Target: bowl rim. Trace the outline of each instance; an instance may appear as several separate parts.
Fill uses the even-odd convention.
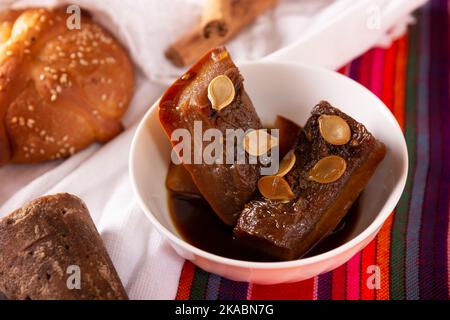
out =
[[[141,120],[134,134],[130,149],[129,158],[129,173],[133,191],[137,197],[139,205],[147,217],[160,233],[179,246],[193,254],[203,258],[220,264],[244,268],[261,269],[278,269],[293,268],[322,262],[339,255],[355,247],[373,234],[378,232],[392,212],[395,208],[402,194],[406,184],[409,165],[409,160],[408,151],[405,138],[402,129],[392,113],[382,100],[364,86],[352,79],[335,71],[329,70],[318,66],[299,63],[289,62],[257,61],[259,62],[242,62],[238,64],[238,67],[258,66],[263,65],[286,66],[298,69],[309,69],[309,71],[316,72],[339,78],[339,80],[350,82],[360,88],[379,102],[377,106],[385,117],[394,123],[395,129],[400,134],[402,147],[400,153],[404,155],[403,160],[403,171],[400,177],[396,183],[390,196],[385,202],[375,219],[361,232],[357,236],[337,247],[323,253],[310,257],[297,259],[297,260],[273,262],[258,262],[234,259],[221,256],[203,250],[192,245],[163,226],[153,214],[144,201],[136,181],[135,156],[138,138],[141,131],[145,128],[149,117],[158,107],[159,99],[152,105]]]

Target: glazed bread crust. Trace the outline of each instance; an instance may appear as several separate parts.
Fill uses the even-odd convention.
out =
[[[126,52],[112,36],[85,15],[81,16],[81,28],[70,30],[66,24],[68,16],[64,10],[29,9],[21,11],[9,11],[0,13],[0,165],[10,162],[17,163],[35,163],[67,157],[97,141],[103,143],[109,141],[123,130],[121,119],[127,109],[134,90],[134,75],[133,66]]]
[[[0,290],[8,299],[57,300],[80,300],[103,299],[107,300],[128,299],[127,295],[86,207],[82,200],[72,195],[66,194],[60,194],[52,196],[46,196],[33,201],[22,208],[17,210],[0,220]],[[69,289],[67,283],[69,277],[72,273],[68,272],[69,266],[79,266],[81,283],[81,289]]]

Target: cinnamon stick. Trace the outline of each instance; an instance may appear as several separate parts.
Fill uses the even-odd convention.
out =
[[[271,8],[277,4],[279,0],[235,0],[231,2],[231,13],[228,25],[228,31],[224,37],[212,33],[209,38],[205,38],[203,34],[203,25],[200,23],[193,31],[189,32],[181,37],[176,41],[166,50],[165,55],[175,66],[180,67],[186,66],[194,62],[204,53],[214,47],[222,45],[237,35],[241,30],[252,22],[265,11]]]
[[[208,39],[213,33],[221,37],[225,36],[228,31],[228,25],[231,13],[231,0],[207,0],[203,12],[202,18],[203,36]]]

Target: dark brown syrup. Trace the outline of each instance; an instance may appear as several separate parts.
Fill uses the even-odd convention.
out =
[[[217,216],[206,201],[202,198],[183,195],[168,191],[169,195],[169,207],[172,220],[177,230],[184,240],[196,247],[208,252],[221,256],[239,260],[263,262],[276,261],[272,258],[268,257],[263,254],[245,246],[233,237],[233,228],[224,224]],[[357,200],[343,220],[333,233],[323,240],[308,253],[303,257],[310,257],[328,251],[341,245],[350,240],[359,217],[358,202]]]

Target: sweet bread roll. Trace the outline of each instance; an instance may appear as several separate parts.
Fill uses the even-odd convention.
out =
[[[97,141],[102,143],[107,142],[123,130],[121,119],[127,108],[133,93],[134,83],[133,66],[126,52],[114,38],[84,14],[81,18],[81,28],[70,30],[66,23],[69,16],[62,10],[31,9],[22,11],[7,11],[0,14],[0,165],[10,162],[17,163],[34,163],[67,157]]]
[[[97,299],[127,299],[127,295],[84,203],[77,197],[67,194],[58,194],[37,199],[0,220],[0,291],[9,299],[24,299],[41,300],[56,299],[60,300]],[[75,267],[79,267],[79,287],[74,279],[68,277],[77,276]]]

